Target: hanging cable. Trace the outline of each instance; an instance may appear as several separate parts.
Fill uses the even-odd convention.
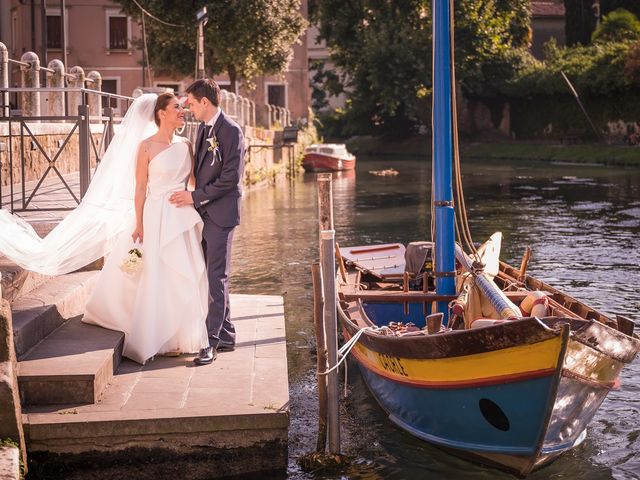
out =
[[[146,10],[139,4],[137,0],[132,0],[135,5],[138,6],[143,13],[156,21],[164,25],[173,27],[184,28],[188,28],[192,25],[176,24],[170,23],[160,19],[157,17],[153,15]]]
[[[454,10],[453,1],[451,1],[450,16],[451,68],[452,72],[451,78],[452,116],[453,148],[453,162],[455,182],[456,214],[456,232],[461,243],[464,242],[471,253],[477,256],[477,251],[473,242],[469,226],[464,196],[460,163],[457,109],[456,77],[455,70],[455,59]]]

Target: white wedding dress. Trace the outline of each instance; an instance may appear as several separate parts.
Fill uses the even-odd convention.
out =
[[[142,268],[134,273],[126,273],[120,268],[133,244],[131,236],[134,229],[133,218],[115,241],[114,247],[107,259],[86,307],[84,322],[124,332],[125,336],[123,355],[139,363],[143,363],[156,354],[177,351],[191,354],[209,345],[205,321],[208,307],[208,292],[205,262],[201,242],[203,221],[193,206],[177,207],[168,202],[172,192],[184,189],[191,170],[192,163],[188,144],[177,136],[174,143],[150,160],[148,175],[148,190],[143,216]]]
[[[208,287],[201,241],[202,219],[192,206],[178,208],[168,202],[171,191],[183,190],[192,167],[188,144],[177,137],[172,145],[152,159],[149,165],[148,193],[144,211],[143,269],[132,276],[122,272],[120,266],[131,247],[135,220],[134,201],[137,148],[142,140],[158,131],[153,119],[157,94],[143,94],[130,105],[95,174],[81,203],[44,238],[40,238],[29,223],[4,209],[0,209],[0,253],[25,269],[48,275],[60,275],[72,272],[104,256],[109,255],[88,304],[84,321],[125,332],[124,355],[142,364],[156,354],[170,351],[195,352],[208,345],[205,321],[208,305]]]

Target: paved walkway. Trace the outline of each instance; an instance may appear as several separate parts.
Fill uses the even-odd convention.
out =
[[[72,209],[76,207],[77,203],[55,172],[51,170],[27,206],[28,209],[37,211],[14,212],[29,222],[58,222],[67,215],[70,211],[45,211],[52,208],[65,208]],[[3,209],[9,209],[12,204],[14,209],[23,209],[22,184],[13,184],[13,203],[11,195],[11,187],[3,185],[1,189],[1,204]],[[79,172],[75,172],[62,175],[76,198],[80,199]],[[28,200],[38,182],[34,181],[25,182],[25,201]]]
[[[222,353],[211,365],[195,367],[192,354],[173,358],[158,357],[143,366],[124,359],[99,400],[94,404],[76,405],[35,405],[23,407],[23,419],[28,439],[30,455],[41,454],[42,465],[64,464],[75,472],[66,478],[84,478],[85,473],[101,477],[100,469],[92,470],[95,466],[83,466],[84,458],[103,459],[100,463],[112,474],[120,468],[126,473],[127,456],[132,448],[136,448],[135,454],[154,455],[159,462],[185,462],[185,478],[216,478],[223,470],[230,474],[243,474],[286,467],[289,401],[284,312],[282,296],[231,295],[231,305],[238,338],[235,351]],[[216,467],[217,475],[189,475],[189,468],[199,468],[206,464]],[[91,348],[91,339],[73,339],[77,342],[85,342],[87,353]],[[69,355],[68,362],[78,362],[77,355]]]

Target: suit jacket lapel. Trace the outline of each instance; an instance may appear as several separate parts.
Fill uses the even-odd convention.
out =
[[[204,123],[200,123],[196,143],[196,162],[195,171],[197,172],[199,169],[202,161],[203,155],[203,151],[207,151],[204,148],[206,127]]]
[[[206,138],[202,138],[202,142],[198,149],[198,170],[203,166],[204,160],[207,155],[209,146],[205,139],[212,136],[212,132],[204,126],[203,129],[203,137],[208,130],[210,131],[206,136]],[[220,114],[213,127],[213,133],[214,131],[219,143],[219,131],[223,122],[224,114],[221,110]]]

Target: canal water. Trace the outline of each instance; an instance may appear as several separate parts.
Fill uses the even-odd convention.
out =
[[[317,206],[315,176],[306,174],[275,187],[251,192],[243,201],[243,219],[234,240],[232,292],[282,295],[285,301],[291,406],[289,479],[506,479],[515,477],[458,459],[430,446],[393,426],[368,392],[354,363],[349,364],[346,397],[342,402],[342,450],[356,459],[350,468],[341,474],[305,473],[296,464],[297,457],[314,449],[317,430],[317,405],[310,265],[318,256]],[[608,314],[624,313],[640,325],[640,171],[607,167],[537,163],[519,161],[491,162],[463,162],[463,179],[469,219],[474,241],[480,242],[496,231],[504,232],[501,259],[518,266],[526,245],[534,249],[528,272]],[[342,246],[370,243],[405,242],[428,239],[431,164],[427,160],[359,159],[358,171],[334,176],[335,224],[337,239]],[[584,443],[549,466],[527,477],[533,479],[632,479],[640,477],[640,360],[624,369],[621,388],[610,393],[592,423]],[[368,172],[392,167],[400,173],[394,177],[377,177]]]

